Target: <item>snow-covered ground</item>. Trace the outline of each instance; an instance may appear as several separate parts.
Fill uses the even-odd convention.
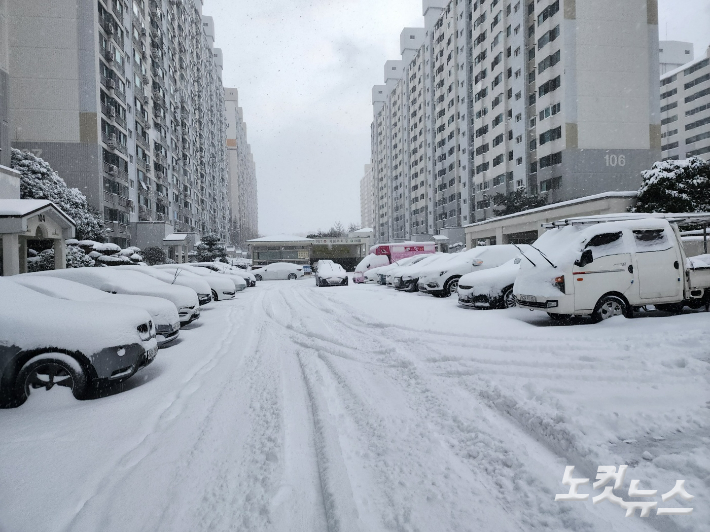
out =
[[[108,397],[78,402],[67,396],[50,403],[34,397],[20,409],[0,411],[0,531],[219,531],[223,530],[330,531],[685,530],[708,530],[710,474],[710,313],[613,319],[603,323],[563,326],[551,323],[545,314],[521,310],[481,311],[458,309],[454,300],[402,293],[376,285],[316,288],[312,277],[297,281],[262,282],[227,302],[212,303],[172,346],[160,351],[155,362]],[[625,519],[623,509],[608,502],[554,502],[555,494],[569,491],[561,482],[565,465],[575,465],[574,476],[595,479],[597,466],[629,464],[623,489],[615,493],[627,500],[630,480],[640,479],[639,489],[657,489],[659,507],[694,507],[692,515]],[[694,500],[661,502],[660,494],[669,491],[682,478]],[[578,492],[599,495],[589,484]]]

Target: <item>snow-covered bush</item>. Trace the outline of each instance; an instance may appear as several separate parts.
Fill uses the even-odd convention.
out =
[[[155,265],[162,264],[166,263],[166,256],[165,252],[162,248],[158,247],[148,247],[142,251],[142,255],[145,261],[150,265]]]
[[[632,208],[630,212],[705,212],[710,211],[710,164],[699,157],[692,157],[685,160],[667,160],[654,163],[650,170],[642,172],[643,180],[636,205]]]
[[[50,166],[46,161],[28,152],[12,149],[11,166],[22,175],[20,186],[22,199],[46,199],[51,201],[75,221],[76,227],[76,234],[78,239],[90,239],[102,242],[105,238],[103,222],[98,214],[89,207],[86,197],[82,192],[75,188],[69,188],[64,181]]]
[[[521,187],[516,190],[508,193],[496,193],[492,198],[494,206],[493,209],[497,216],[503,216],[543,206],[547,204],[547,198],[544,196],[528,195],[524,187]]]
[[[86,254],[79,246],[71,245],[66,247],[66,268],[93,267],[96,262]],[[55,261],[54,258],[55,254],[53,249],[46,249],[30,259],[28,259],[27,266],[29,272],[53,270]]]
[[[95,259],[95,260],[98,265],[113,266],[132,264],[132,260],[127,257],[120,255],[101,255]]]

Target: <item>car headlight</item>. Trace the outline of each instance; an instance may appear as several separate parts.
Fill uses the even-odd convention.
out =
[[[472,265],[475,266],[481,266],[479,265],[483,264],[483,260],[479,259],[476,259],[472,261]]]
[[[186,316],[191,312],[191,308],[189,307],[180,307],[178,311],[179,315],[182,316]]]
[[[150,322],[141,324],[137,328],[139,335],[140,339],[144,341],[148,341],[156,335],[154,327],[152,320],[148,320]]]
[[[553,281],[553,285],[557,288],[563,293],[565,293],[565,279],[564,275],[563,275],[556,277]]]

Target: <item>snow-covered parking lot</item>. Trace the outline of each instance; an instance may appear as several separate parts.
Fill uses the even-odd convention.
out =
[[[214,531],[229,530],[328,531],[681,530],[708,530],[710,474],[710,314],[701,312],[678,316],[616,317],[599,324],[556,325],[543,313],[518,309],[479,311],[459,309],[455,300],[403,293],[375,285],[317,288],[311,279],[263,282],[230,301],[211,303],[152,364],[107,397],[77,402],[69,394],[51,403],[34,395],[21,408],[0,411],[0,531]],[[694,507],[692,515],[624,518],[625,510],[609,502],[554,502],[555,494],[570,490],[560,482],[566,465],[575,465],[574,476],[593,479],[578,492],[599,495],[592,487],[598,466],[628,464],[624,487],[614,492],[626,500],[630,481],[640,479],[639,489],[657,489],[658,507]],[[693,501],[660,500],[682,478]]]

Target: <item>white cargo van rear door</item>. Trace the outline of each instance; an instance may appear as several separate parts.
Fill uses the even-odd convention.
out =
[[[639,285],[639,294],[641,299],[662,299],[669,298],[675,300],[682,298],[682,280],[683,272],[679,252],[676,245],[674,235],[669,233],[669,229],[632,230],[635,250],[635,260]]]

